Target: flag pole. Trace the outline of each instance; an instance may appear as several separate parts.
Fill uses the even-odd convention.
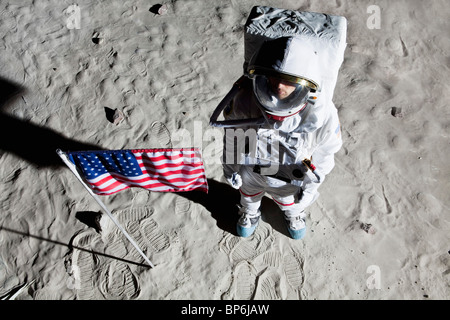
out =
[[[119,229],[126,237],[150,266],[152,269],[154,266],[152,263],[143,252],[132,238],[115,218],[98,196],[95,194],[89,186],[87,186],[77,171],[75,166],[68,158],[67,154],[59,149],[55,150],[62,160],[77,178],[86,189],[89,193],[97,202],[104,211]]]

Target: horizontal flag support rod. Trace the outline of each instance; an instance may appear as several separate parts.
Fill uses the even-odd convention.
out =
[[[93,197],[103,210],[114,223],[130,242],[149,265],[152,269],[154,266],[152,263],[139,247],[132,237],[130,236],[122,226],[115,218],[109,210],[96,194],[93,192],[89,186],[87,186],[77,171],[75,166],[69,159],[66,153],[57,148],[56,152],[67,166],[77,178],[80,182],[86,189],[91,196]]]

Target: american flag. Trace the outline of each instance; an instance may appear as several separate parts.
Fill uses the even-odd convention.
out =
[[[147,149],[125,150],[111,150],[72,152],[67,153],[69,158],[81,172],[93,192],[99,195],[109,195],[131,187],[138,187],[161,192],[180,192],[198,189],[208,193],[208,187],[201,154],[198,148],[190,148],[186,149]]]

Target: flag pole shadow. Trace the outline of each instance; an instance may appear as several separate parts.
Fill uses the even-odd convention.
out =
[[[4,231],[17,234],[19,235],[28,237],[42,241],[49,242],[58,245],[65,246],[70,250],[74,250],[74,249],[90,253],[95,255],[102,256],[108,258],[117,260],[125,263],[132,264],[138,266],[147,268],[149,267],[147,264],[129,260],[102,252],[100,252],[81,247],[72,245],[73,238],[67,243],[51,239],[46,238],[36,235],[30,234],[30,233],[12,229],[0,225],[0,231]]]

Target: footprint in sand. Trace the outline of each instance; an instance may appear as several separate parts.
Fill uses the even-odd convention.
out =
[[[126,244],[122,234],[118,230],[117,232],[113,232],[109,234],[106,236],[105,253],[111,256],[118,258],[124,258],[127,254],[128,253],[127,244]]]
[[[77,289],[77,299],[100,299],[92,293],[98,292],[94,288],[93,279],[98,283],[101,294],[107,299],[133,299],[139,294],[140,290],[138,282],[130,267],[125,263],[116,259],[124,258],[128,253],[127,244],[123,238],[122,234],[115,230],[106,235],[105,240],[105,253],[112,258],[105,261],[100,265],[97,261],[94,265],[91,260],[96,257],[90,252],[84,251],[80,251],[77,257],[74,253],[75,262],[78,266],[78,270],[73,268],[75,279],[75,285]],[[90,239],[82,239],[88,241]],[[77,272],[79,275],[77,280]]]
[[[283,268],[286,279],[291,288],[298,292],[299,292],[303,283],[304,276],[303,275],[303,262],[302,258],[297,255],[297,254],[293,252],[290,254],[288,254],[283,257]]]
[[[190,212],[191,212],[191,202],[187,199],[181,196],[177,196],[176,200],[175,201],[175,213],[179,215],[184,215]]]
[[[253,265],[246,261],[242,261],[237,264],[233,272],[232,278],[232,282],[228,290],[222,297],[223,299],[230,300],[248,300],[252,299],[255,291],[257,272]]]
[[[89,232],[82,232],[75,236],[72,243],[73,249],[71,260],[71,265],[69,272],[73,278],[73,289],[75,289],[77,299],[82,300],[89,300],[96,299],[96,291],[94,285],[94,280],[96,276],[99,261],[95,254],[92,253],[91,243],[95,241],[95,237],[99,237],[98,234]]]
[[[161,232],[156,222],[150,218],[154,211],[153,207],[141,207],[122,210],[115,213],[120,223],[125,226],[125,229],[138,245],[145,254],[158,252],[166,248],[170,245],[169,238]],[[128,246],[129,251],[125,252],[120,248],[115,237],[119,237],[121,242],[123,243],[124,239],[117,228],[115,228],[113,234],[115,235],[108,235],[106,241],[108,244],[109,254],[123,258],[129,253],[130,258],[143,262],[143,259],[137,250]]]
[[[154,209],[150,207],[142,207],[122,210],[114,213],[118,220],[125,228],[128,233],[135,241],[144,253],[149,253],[149,254],[162,251],[170,246],[170,240],[168,236],[162,232],[159,226],[155,220],[150,218],[154,211]],[[119,247],[119,242],[124,240],[124,238],[118,229],[110,223],[107,229],[110,233],[103,237],[108,246],[109,254],[123,258],[128,253],[137,259],[142,258],[140,254],[133,248],[127,245],[128,251],[125,251]]]
[[[141,231],[141,226],[139,222],[137,221],[129,221],[126,225],[126,229],[130,235],[135,241],[139,247],[144,253],[145,254],[147,254],[147,244]],[[139,261],[144,264],[144,260],[143,258],[138,251],[133,248],[133,249],[134,250],[130,251],[131,256],[134,260]]]
[[[17,28],[17,22],[13,12],[7,10],[3,10],[5,11],[0,12],[0,21],[2,21],[2,30],[7,30],[14,33]]]
[[[123,262],[115,260],[113,260],[107,267],[103,269],[99,276],[100,290],[104,297],[109,300],[114,299],[122,299],[127,300],[136,298],[140,294],[140,289],[138,280],[131,270],[129,266]]]
[[[133,208],[116,211],[115,214],[119,222],[124,224],[131,221],[141,222],[143,220],[151,216],[154,212],[154,207],[144,206],[142,207]]]
[[[184,246],[185,241],[184,240],[183,230],[180,229],[171,234],[171,241],[170,247],[171,253],[171,257],[174,259],[182,259],[177,265],[176,269],[173,275],[174,282],[176,287],[182,287],[186,283],[192,280],[189,269],[188,271],[186,260],[183,259],[185,247]]]
[[[255,297],[256,300],[278,300],[282,297],[279,292],[280,276],[278,273],[272,270],[269,270],[264,272],[261,276],[258,277],[257,286]]]
[[[72,265],[69,271],[74,279],[70,282],[76,290],[76,299],[101,299],[102,295],[107,299],[135,299],[139,294],[140,290],[138,280],[128,264],[119,260],[124,258],[129,260],[132,256],[138,259],[143,257],[131,246],[117,227],[105,219],[102,224],[102,236],[92,231],[84,231],[74,237],[73,242],[74,249],[71,258]],[[165,243],[161,238],[157,228],[145,231],[149,220],[155,221],[149,217],[153,214],[153,207],[141,207],[119,211],[114,213],[116,217],[143,250],[147,251],[148,241],[145,235],[150,234],[151,244],[159,249],[166,247]],[[109,257],[100,264],[95,252],[104,252]],[[92,249],[95,245],[101,243],[102,249]]]
[[[264,253],[262,257],[264,265],[275,268],[278,268],[280,264],[281,256],[280,252],[272,251],[267,251],[269,252]]]
[[[150,218],[146,218],[148,219],[143,220],[141,224],[142,232],[148,244],[157,252],[167,249],[170,245],[169,237],[162,232],[159,227],[155,220]]]
[[[229,234],[223,239],[219,245],[225,253],[227,253],[232,261],[237,262],[244,260],[251,260],[270,249],[274,241],[273,231],[264,223],[260,223],[260,224],[256,230],[254,235],[248,238],[242,238],[234,236]]]
[[[172,143],[170,133],[166,126],[161,122],[157,121],[154,121],[151,126],[152,134],[156,136],[157,141],[159,142],[161,147],[166,148],[172,148]]]

